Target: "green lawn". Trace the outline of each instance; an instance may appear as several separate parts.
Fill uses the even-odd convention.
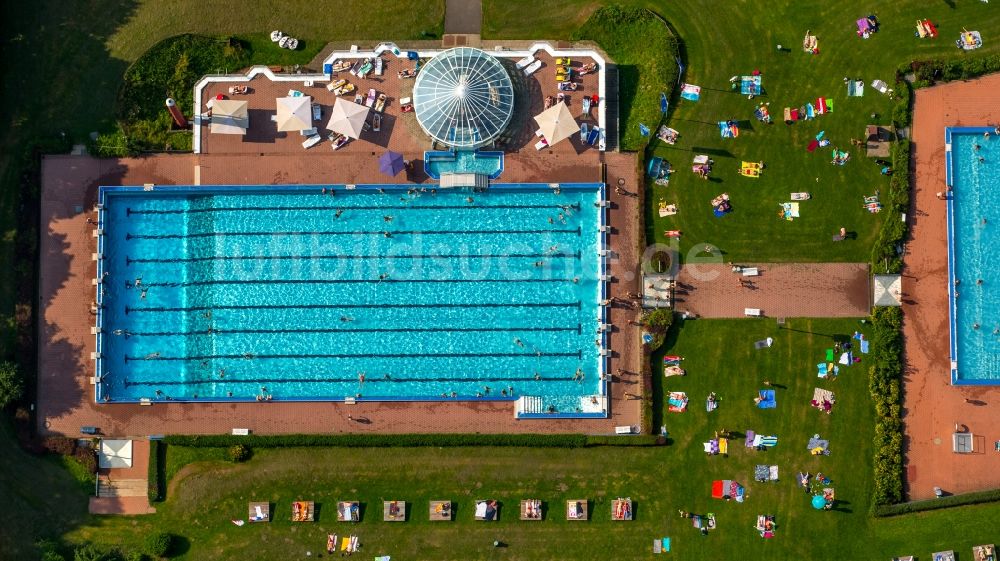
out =
[[[653,537],[671,536],[678,560],[715,560],[739,553],[740,560],[802,560],[887,559],[894,554],[913,553],[925,558],[932,551],[953,548],[964,554],[976,543],[995,541],[1000,504],[962,508],[891,519],[870,519],[872,416],[865,363],[843,370],[838,380],[818,384],[836,392],[838,401],[830,417],[808,406],[816,381],[815,366],[835,336],[843,338],[866,326],[855,320],[791,320],[780,330],[771,320],[693,321],[677,325],[668,338],[672,353],[683,354],[688,376],[656,380],[656,392],[687,391],[691,403],[685,413],[657,413],[670,432],[671,446],[658,448],[522,449],[518,448],[308,449],[258,449],[248,464],[223,463],[221,449],[168,448],[169,496],[155,515],[136,518],[92,518],[73,514],[85,498],[67,474],[35,472],[51,465],[16,453],[2,465],[24,489],[36,486],[38,478],[53,478],[64,500],[27,506],[23,490],[6,518],[20,512],[21,544],[37,530],[28,522],[53,517],[48,527],[63,533],[63,539],[137,547],[145,534],[159,528],[182,536],[182,559],[273,558],[320,553],[327,533],[353,532],[361,537],[365,555],[391,554],[394,559],[638,559],[646,555]],[[778,446],[765,452],[750,451],[734,441],[728,457],[704,455],[700,444],[720,428],[741,432],[748,429],[779,436]],[[839,501],[834,511],[814,511],[793,477],[798,470],[821,471],[832,477]],[[711,480],[735,478],[745,485],[749,496],[743,505],[710,499]],[[274,522],[237,528],[228,520],[243,517],[248,500],[272,501]],[[445,498],[457,502],[455,523],[429,523],[426,516],[427,500]],[[336,500],[360,500],[365,508],[362,522],[354,526],[334,522]],[[522,497],[546,500],[548,514],[543,522],[520,522],[516,510]],[[564,500],[583,497],[592,500],[592,521],[575,523],[564,521]],[[320,518],[316,524],[290,523],[291,500],[317,500]],[[501,500],[500,521],[489,525],[471,520],[476,498]],[[716,514],[720,528],[703,538],[676,510]],[[412,514],[406,523],[381,522],[381,500],[407,500]],[[635,522],[611,522],[609,500],[621,494],[635,500]],[[773,410],[757,410],[751,400],[765,378],[776,385],[778,407]],[[775,513],[779,526],[776,539],[763,541],[751,527],[759,513]],[[754,483],[751,472],[755,463],[778,464],[783,478],[777,483]],[[806,439],[816,432],[831,441],[831,456],[813,457],[805,449]],[[720,408],[708,414],[702,405],[709,391],[719,394]],[[770,336],[775,340],[771,349],[753,350],[752,341]],[[491,545],[496,538],[510,546],[495,552]]]
[[[665,241],[664,230],[682,230],[681,259],[708,242],[719,247],[728,261],[867,261],[880,221],[899,217],[868,214],[862,207],[863,197],[888,186],[879,169],[849,143],[859,137],[875,112],[874,123],[888,123],[890,100],[868,87],[863,98],[847,98],[843,77],[860,77],[869,85],[876,77],[891,83],[897,65],[919,57],[964,56],[953,45],[961,28],[991,29],[1000,27],[1000,14],[984,3],[874,2],[861,7],[848,1],[806,6],[796,1],[720,3],[707,0],[676,2],[625,1],[621,4],[647,7],[663,16],[680,35],[686,67],[685,81],[702,86],[701,101],[694,103],[674,98],[669,123],[682,134],[675,147],[653,141],[652,153],[669,161],[676,170],[669,187],[653,186],[646,218],[649,241]],[[585,13],[600,4],[561,0],[548,1],[539,18],[520,17],[534,5],[528,0],[489,0],[484,3],[484,34],[492,38],[521,37],[573,38]],[[821,96],[833,99],[834,112],[788,127],[781,122],[783,107],[802,105]],[[752,100],[729,91],[729,77],[761,69],[765,94]],[[791,223],[777,218],[778,204],[789,201],[789,192],[810,191],[814,198],[800,206],[802,217]],[[651,78],[641,74],[636,103],[656,103],[657,93],[673,87]],[[856,37],[854,20],[869,13],[878,14],[883,29],[867,41]],[[716,163],[711,182],[702,180],[689,170],[694,154],[710,154]],[[927,17],[938,23],[941,35],[935,40],[919,40],[913,36],[915,20]],[[730,195],[734,211],[722,219],[713,218],[710,201],[722,192]],[[720,139],[717,121],[735,118],[745,125],[738,139]],[[766,162],[767,169],[760,179],[743,178],[737,174],[741,160]],[[623,138],[633,137],[640,121],[654,128],[643,108],[623,123]],[[801,51],[802,38],[807,28],[819,37],[821,54],[813,57]],[[770,102],[775,125],[763,125],[752,118],[757,102]],[[833,145],[809,155],[805,146],[822,130]],[[659,199],[679,205],[678,215],[660,219],[654,211]],[[852,160],[842,167],[830,164],[832,146],[852,152]],[[858,236],[842,244],[829,241],[841,226]],[[988,41],[974,57],[1000,51],[1000,42]],[[635,41],[633,49],[655,52],[655,45]],[[622,106],[633,102],[623,90]],[[645,91],[648,102],[637,99]]]

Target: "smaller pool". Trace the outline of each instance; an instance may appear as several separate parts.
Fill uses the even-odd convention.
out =
[[[440,179],[442,173],[466,174],[471,173],[485,175],[492,179],[497,179],[503,171],[503,153],[496,151],[431,151],[425,152],[424,163],[425,171],[431,179]]]

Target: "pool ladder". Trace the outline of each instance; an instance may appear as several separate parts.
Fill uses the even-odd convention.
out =
[[[516,402],[515,416],[519,416],[523,414],[535,414],[544,413],[544,405],[542,397],[532,396],[521,396]]]

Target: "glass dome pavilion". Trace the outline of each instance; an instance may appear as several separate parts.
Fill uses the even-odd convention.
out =
[[[420,68],[413,90],[413,100],[417,121],[426,133],[436,140],[453,148],[471,150],[492,142],[503,132],[511,120],[514,107],[514,92],[512,82],[504,67],[496,58],[481,50],[468,47],[458,47],[440,53]]]

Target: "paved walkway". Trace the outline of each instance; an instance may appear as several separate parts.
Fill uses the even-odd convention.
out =
[[[100,480],[101,496],[89,498],[89,513],[94,514],[124,514],[129,515],[154,513],[157,511],[148,504],[148,472],[150,445],[147,439],[133,439],[132,444],[132,466],[128,468],[100,469],[97,476]]]
[[[921,499],[933,497],[933,487],[938,486],[951,494],[1000,487],[1000,454],[993,451],[993,442],[1000,439],[1000,426],[997,421],[1000,404],[1000,387],[950,386],[946,214],[945,203],[935,197],[945,186],[944,127],[949,126],[981,126],[1000,121],[1000,111],[996,104],[996,92],[1000,86],[1000,74],[977,80],[957,82],[916,92],[912,139],[915,155],[914,209],[910,216],[912,239],[908,242],[902,281],[906,364],[904,379],[904,403],[906,480],[909,498]],[[975,435],[976,454],[956,454],[952,452],[952,436],[957,422],[966,425]]]
[[[767,317],[863,317],[869,315],[871,294],[868,265],[863,263],[835,263],[831,264],[743,264],[744,267],[757,267],[760,276],[743,276],[732,271],[732,266],[725,264],[688,265],[682,266],[677,277],[676,310],[707,318],[726,318],[745,317],[745,308],[758,308]],[[749,286],[741,286],[740,280],[749,282]]]
[[[481,34],[482,12],[482,4],[481,0],[446,0],[446,4],[444,30],[444,34]]]

